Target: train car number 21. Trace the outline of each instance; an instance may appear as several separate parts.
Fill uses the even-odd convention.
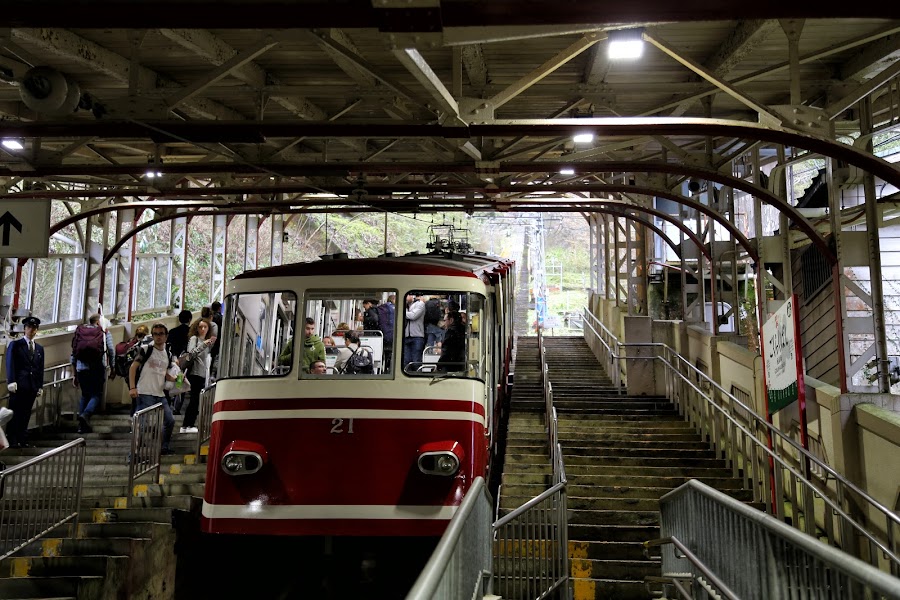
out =
[[[347,419],[347,427],[345,432],[344,425],[345,419],[336,418],[332,420],[332,427],[330,431],[331,434],[340,434],[344,433],[353,434],[354,432],[353,418]]]

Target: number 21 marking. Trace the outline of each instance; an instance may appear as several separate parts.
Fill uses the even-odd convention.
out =
[[[332,427],[330,431],[331,434],[340,434],[344,433],[343,425],[344,423],[344,419],[336,418],[332,420]],[[351,417],[348,421],[348,427],[346,433],[352,434],[354,433],[353,426],[353,420]]]

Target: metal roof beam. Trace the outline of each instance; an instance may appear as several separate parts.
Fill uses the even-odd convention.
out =
[[[130,60],[93,42],[64,29],[23,29],[12,29],[12,36],[38,46],[46,51],[76,62],[82,66],[104,74],[126,85],[129,83]],[[196,114],[205,118],[221,120],[241,120],[245,117],[236,111],[215,101],[199,98],[195,98],[186,103],[186,107]],[[175,81],[168,79],[145,67],[139,67],[140,73],[141,89],[170,88],[183,87]]]
[[[453,96],[417,49],[413,48],[394,48],[393,53],[398,60],[416,79],[428,92],[438,107],[446,116],[459,117],[459,107]]]

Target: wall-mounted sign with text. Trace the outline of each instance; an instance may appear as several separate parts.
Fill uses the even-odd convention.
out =
[[[772,414],[788,406],[799,399],[804,387],[799,338],[797,333],[796,304],[795,298],[791,296],[763,326],[763,345],[768,413]]]

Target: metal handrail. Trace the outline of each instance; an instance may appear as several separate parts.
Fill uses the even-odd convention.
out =
[[[68,536],[73,536],[77,529],[84,473],[85,449],[85,440],[80,438],[0,472],[0,523],[2,530],[0,541],[0,559],[5,558],[69,521],[74,522]]]
[[[542,333],[538,330],[538,346],[541,363],[541,378],[544,395],[549,450],[553,482],[551,487],[496,521],[492,527],[499,546],[495,574],[497,591],[503,598],[512,597],[540,599],[550,597],[557,589],[562,589],[562,597],[568,597],[569,577],[568,546],[567,481],[562,450],[558,440],[558,419],[553,399]]]
[[[203,445],[211,439],[212,420],[214,403],[216,382],[213,382],[204,389],[201,393],[199,399],[198,415],[196,423],[198,430],[196,449],[197,462],[199,463],[201,459],[201,452]]]
[[[433,599],[448,600],[480,600],[486,592],[491,592],[491,571],[492,563],[490,522],[493,502],[482,477],[477,477],[467,492],[460,506],[420,575],[405,600],[429,600]]]
[[[617,363],[620,357],[618,353],[619,343],[613,334],[592,314],[584,307],[585,318],[583,321],[587,327],[594,335],[605,351],[599,353],[592,348],[597,354],[603,354],[597,358],[605,367],[610,378],[618,394],[622,394],[622,372]],[[594,324],[598,325],[608,336],[616,347],[616,351],[613,350],[610,345],[600,334],[594,326]]]
[[[900,600],[900,580],[796,530],[782,522],[696,480],[691,480],[660,498],[661,537],[678,539],[692,554],[693,560],[677,556],[672,547],[662,546],[662,573],[679,576],[687,571],[697,578],[697,565],[705,566],[700,574],[721,589],[728,590],[732,596],[749,600],[763,600],[780,596],[779,591],[789,590],[792,598],[817,598],[825,596],[836,598],[883,598]],[[708,579],[708,573],[715,573],[715,581]]]
[[[900,576],[900,556],[894,531],[900,532],[900,518],[891,511],[777,428],[763,419],[752,409],[727,391],[665,343],[617,343],[619,348],[638,347],[654,347],[662,349],[664,356],[636,357],[637,359],[659,361],[665,366],[667,373],[675,373],[688,389],[714,409],[713,415],[696,407],[684,407],[681,402],[681,394],[675,395],[675,380],[666,380],[666,395],[679,406],[681,414],[699,430],[706,428],[713,447],[728,459],[736,476],[743,466],[745,484],[753,482],[754,478],[748,472],[747,466],[755,473],[762,470],[760,459],[767,456],[790,476],[791,490],[795,494],[797,485],[802,486],[804,514],[815,515],[813,495],[821,498],[835,516],[839,517],[843,530],[839,540],[828,513],[823,516],[826,536],[833,545],[842,546],[850,554],[859,554],[859,549],[848,543],[855,531],[870,543],[869,561],[877,565],[879,550],[889,560],[891,572]],[[881,541],[845,510],[844,505],[849,504],[851,494],[884,516],[886,543]],[[765,502],[768,511],[780,518],[784,518],[782,502],[774,502],[768,474],[759,474],[753,489],[757,500]],[[834,483],[836,499],[831,498],[832,493],[828,486],[818,486],[810,475],[812,464],[830,475]],[[805,470],[802,474],[778,453],[786,445],[797,453],[794,462]],[[702,381],[716,391],[727,402],[718,403],[698,385]],[[732,428],[733,437],[743,433],[740,446],[723,436],[726,426]],[[808,534],[816,535],[816,518],[805,518],[804,523]],[[779,476],[775,481],[775,498],[783,497],[783,481]],[[744,438],[752,440],[753,447],[747,449],[743,444]],[[801,503],[791,495],[792,504],[798,508]],[[801,527],[800,518],[794,518],[795,527]],[[746,427],[741,423],[741,419],[749,419]],[[722,413],[720,418],[715,418],[715,412]],[[737,414],[738,408],[744,412],[741,416]],[[615,356],[615,360],[623,360],[622,356]],[[725,426],[719,427],[722,418]],[[770,450],[769,439],[773,440]]]
[[[678,537],[671,536],[648,541],[644,543],[645,551],[652,547],[660,547],[670,544],[680,552],[681,556],[675,555],[679,559],[684,558],[713,586],[716,596],[729,600],[741,600],[720,578],[693,552]],[[684,573],[675,573],[665,570],[664,566],[662,579],[671,579],[672,585],[681,592],[684,598],[693,598],[694,596],[682,587],[677,580],[683,578]]]
[[[71,372],[74,368],[70,362],[49,366],[44,369],[44,378],[45,382],[42,387],[42,395],[38,397],[32,410],[36,427],[41,431],[47,424],[58,425],[62,410],[62,397],[63,384],[73,381],[74,377]],[[0,396],[0,402],[5,401],[8,406],[9,394]],[[52,411],[49,418],[47,418],[47,407],[51,407]],[[53,373],[52,377],[48,378],[47,373]],[[7,389],[4,384],[1,389]]]
[[[161,445],[163,437],[163,425],[164,409],[161,403],[154,405],[136,412],[132,419],[132,436],[131,451],[129,455],[129,471],[127,491],[127,504],[130,509],[134,493],[134,484],[136,479],[155,470],[155,482],[159,483],[161,468]]]

